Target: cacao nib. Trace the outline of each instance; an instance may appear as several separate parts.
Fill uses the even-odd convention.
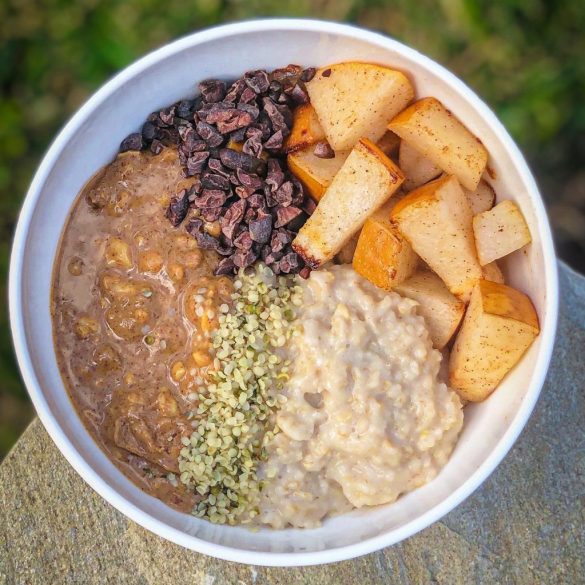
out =
[[[196,196],[201,192],[202,186],[201,181],[199,177],[193,177],[193,180],[191,185],[188,191],[189,199],[190,202],[193,202]]]
[[[311,67],[304,69],[300,76],[300,80],[306,83],[307,82],[311,81],[314,77],[316,73],[316,68],[312,67]]]
[[[262,111],[254,125],[254,128],[259,129],[262,134],[262,140],[267,140],[271,136],[272,132],[272,125],[270,119],[266,113]]]
[[[308,197],[307,197],[304,202],[302,208],[308,216],[312,215],[316,208],[316,204],[314,200],[312,198]]]
[[[186,231],[192,235],[195,236],[196,233],[203,230],[203,223],[204,223],[201,219],[197,218],[193,218],[189,220],[189,221],[186,228]]]
[[[223,206],[227,198],[226,192],[222,190],[210,189],[203,189],[200,196],[195,199],[194,202],[195,206],[199,208],[215,208]]]
[[[207,80],[199,84],[199,90],[204,100],[208,103],[213,103],[222,101],[226,93],[226,85],[223,81],[212,79],[211,80]]]
[[[240,143],[244,142],[245,138],[246,128],[240,128],[230,134],[230,140],[235,143]]]
[[[223,102],[218,103],[205,103],[197,110],[196,115],[197,120],[205,122],[212,123],[207,119],[211,116],[212,117],[218,113],[227,110],[234,109],[233,104],[227,104]]]
[[[291,173],[290,179],[293,184],[293,195],[292,204],[296,206],[301,206],[305,200],[305,196],[304,189],[298,178]]]
[[[239,268],[245,268],[251,265],[259,256],[251,249],[245,252],[241,251],[236,253],[232,256],[233,261],[235,266]]]
[[[268,160],[267,169],[266,183],[272,191],[276,191],[282,184],[284,180],[284,174],[281,167],[280,162],[276,159],[272,158]]]
[[[250,115],[252,119],[250,122],[255,121],[258,117],[260,113],[259,109],[256,105],[248,103],[239,103],[236,110],[246,113]]]
[[[239,98],[242,94],[246,85],[244,79],[238,79],[231,85],[226,94],[223,101],[229,103],[235,103]]]
[[[226,239],[222,237],[221,239],[220,237],[220,245],[217,249],[218,254],[222,255],[223,256],[230,256],[235,252],[235,248],[231,242],[227,241],[222,241]]]
[[[239,100],[239,104],[248,104],[254,102],[255,102],[257,95],[255,91],[249,87],[246,87],[243,91],[241,95]]]
[[[249,187],[239,186],[235,188],[236,195],[242,199],[246,199],[250,197],[255,191],[254,187]]]
[[[144,145],[143,138],[141,133],[132,133],[125,138],[121,143],[119,148],[120,152],[134,151],[141,150]]]
[[[294,252],[290,252],[283,257],[279,262],[279,267],[282,272],[287,274],[293,272],[297,272],[302,268],[302,263],[298,255]]]
[[[254,126],[256,125],[251,125],[245,132],[245,137],[248,138],[256,138],[261,141],[265,138],[264,137],[263,131],[261,128]]]
[[[183,146],[185,151],[189,153],[196,152],[201,152],[207,150],[207,145],[205,141],[201,140],[191,140],[193,141],[186,142]]]
[[[177,104],[176,109],[176,116],[187,120],[191,118],[195,103],[194,100],[182,100]]]
[[[262,174],[267,164],[262,160],[244,153],[237,152],[231,149],[224,148],[219,151],[220,161],[228,168],[234,170],[241,169],[249,173]]]
[[[210,147],[218,147],[223,143],[224,139],[222,135],[208,123],[199,121],[196,126],[197,132],[206,143]]]
[[[276,220],[274,224],[276,228],[281,227],[288,224],[298,217],[302,212],[302,210],[296,207],[291,206],[289,207],[280,207],[280,206],[276,208]]]
[[[187,160],[187,172],[188,176],[198,174],[202,172],[205,166],[207,160],[209,156],[209,152],[197,152],[190,156]]]
[[[156,155],[160,154],[162,151],[164,147],[162,143],[159,140],[155,139],[151,142],[150,148],[151,152]]]
[[[272,125],[274,132],[281,130],[290,128],[291,124],[289,123],[287,126],[287,121],[284,113],[282,110],[283,106],[277,106],[270,98],[266,97],[263,100],[264,109]],[[292,115],[289,109],[289,114],[292,119]]]
[[[290,105],[290,99],[287,94],[283,91],[278,98],[276,102],[277,103],[281,105]]]
[[[174,122],[175,118],[175,107],[173,106],[169,108],[165,108],[160,111],[159,116],[164,125],[168,126],[172,126]]]
[[[187,214],[190,204],[189,198],[187,190],[184,189],[176,196],[171,199],[169,206],[167,209],[166,216],[174,227],[176,227],[183,222]]]
[[[222,232],[228,239],[233,240],[235,229],[242,221],[244,217],[247,205],[246,200],[242,199],[232,204],[226,211],[220,222]]]
[[[256,219],[257,215],[257,211],[251,208],[248,208],[244,216],[244,222],[247,223]]]
[[[258,175],[248,173],[239,167],[236,171],[236,176],[240,184],[245,187],[249,187],[254,189],[254,190],[262,188],[262,181]]]
[[[210,223],[216,221],[220,218],[222,211],[222,207],[211,207],[207,208],[201,208],[201,216],[205,221]]]
[[[227,134],[238,130],[239,129],[247,127],[254,119],[253,114],[249,112],[241,111],[238,110],[232,117],[231,119],[222,122],[218,122],[217,126],[218,130],[221,134]]]
[[[335,153],[331,147],[327,142],[318,142],[315,146],[313,151],[314,155],[320,158],[326,159],[330,159],[335,158]]]
[[[214,272],[214,274],[219,276],[222,275],[228,275],[234,273],[235,265],[231,257],[221,259]]]
[[[244,231],[238,235],[234,240],[234,245],[239,249],[244,250],[248,250],[252,248],[253,242],[252,236],[250,231]]]
[[[255,209],[260,209],[265,212],[267,208],[265,196],[259,193],[254,193],[247,197],[247,204],[251,207]]]
[[[270,250],[270,248],[266,247],[262,251],[266,250],[266,254],[263,258],[264,262],[269,266],[278,262],[283,255],[282,252],[275,252]]]
[[[144,141],[152,141],[156,137],[158,128],[152,122],[146,121],[142,127],[142,131],[141,131]]]
[[[274,134],[264,143],[264,147],[268,150],[280,150],[283,145],[285,136],[283,130],[279,130]]]
[[[245,154],[248,154],[257,158],[261,156],[263,150],[263,146],[260,137],[256,136],[252,136],[245,141],[243,145],[242,150]]]
[[[305,280],[309,278],[311,271],[311,270],[308,266],[304,266],[299,272],[299,276]]]
[[[272,80],[276,80],[284,85],[294,85],[298,80],[302,72],[302,68],[299,65],[290,64],[283,68],[275,69],[270,76]]]
[[[169,127],[167,128],[160,128],[157,134],[157,138],[166,146],[171,146],[177,144],[179,141],[179,137],[178,130],[173,127]]]
[[[247,72],[244,76],[244,79],[247,86],[253,90],[257,94],[265,93],[268,89],[270,84],[268,76],[265,70],[261,70]]]
[[[268,93],[268,97],[270,97],[273,101],[277,102],[281,95],[283,90],[282,85],[277,81],[273,80],[270,84]]]
[[[282,228],[274,230],[272,234],[271,241],[270,245],[273,252],[277,253],[282,251],[287,245],[291,243],[293,238],[292,234],[285,229]]]
[[[147,121],[152,123],[156,125],[157,127],[162,123],[159,116],[159,112],[153,112],[147,117]]]
[[[291,181],[287,181],[278,188],[274,194],[274,197],[277,203],[283,207],[287,207],[291,205],[293,201],[293,184]]]
[[[205,147],[204,141],[200,140],[198,135],[197,135],[193,126],[189,124],[181,126],[178,131],[179,132],[179,136],[182,142],[181,147],[185,152],[190,153],[196,150],[204,150],[199,148],[195,148],[195,144],[199,142]]]
[[[217,130],[222,134],[226,134],[248,126],[251,124],[254,118],[252,113],[234,108],[228,109],[219,109],[209,113],[206,119],[206,123],[211,124],[216,124]]]
[[[293,102],[297,105],[307,104],[309,101],[309,97],[305,89],[301,85],[297,84],[293,88],[289,94]]]
[[[242,185],[238,185],[234,190],[235,191],[237,196],[241,199],[248,199],[252,193],[256,190],[252,187],[243,187]]]
[[[216,173],[224,176],[229,178],[229,173],[218,158],[213,157],[209,159],[208,164],[209,169]]]
[[[190,220],[187,226],[187,231],[196,238],[198,246],[202,249],[207,250],[217,250],[220,246],[219,240],[203,230],[203,222],[200,218],[195,218]]]
[[[201,177],[201,182],[202,186],[206,189],[220,189],[224,191],[230,191],[230,182],[228,178],[222,175],[216,174],[212,174],[208,172]]]
[[[269,186],[265,184],[264,189],[264,193],[266,201],[268,207],[272,207],[277,206],[278,202],[275,197],[273,192],[271,191]]]
[[[200,248],[206,250],[216,250],[219,246],[219,241],[215,238],[209,234],[203,231],[195,232],[195,237]]]
[[[206,116],[199,116],[201,120],[208,124],[216,124],[219,122],[225,122],[230,120],[237,114],[237,110],[232,107],[221,107],[220,108],[221,104],[211,104],[211,108]]]
[[[272,230],[272,217],[268,214],[267,214],[249,223],[250,237],[256,242],[263,244],[267,243],[269,241]]]

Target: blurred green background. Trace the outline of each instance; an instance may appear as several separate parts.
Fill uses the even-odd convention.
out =
[[[585,64],[585,1],[557,2],[550,0],[336,0],[124,0],[0,0],[0,293],[3,300],[0,312],[0,460],[33,415],[13,358],[6,306],[6,283],[11,237],[21,202],[34,171],[53,136],[81,103],[114,73],[138,57],[176,37],[222,22],[265,16],[315,17],[356,23],[386,33],[422,51],[451,69],[476,90],[495,110],[524,151],[540,183],[553,222],[559,255],[585,273]]]

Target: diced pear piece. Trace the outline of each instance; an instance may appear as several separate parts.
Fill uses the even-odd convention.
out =
[[[470,132],[440,101],[433,97],[428,97],[419,100],[396,116],[387,127],[394,132],[447,173],[456,176],[464,188],[472,191],[476,189],[486,166],[488,157],[487,151],[479,139]]]
[[[377,146],[367,139],[362,139],[357,143],[336,175],[314,212],[301,229],[293,242],[293,248],[311,268],[315,269],[334,257],[349,240],[355,234],[360,230],[368,216],[381,206],[390,196],[398,190],[404,179],[402,172]]]
[[[381,289],[390,290],[396,285],[412,275],[417,266],[418,258],[411,246],[397,227],[390,219],[390,212],[394,202],[392,197],[389,201],[367,218],[362,229],[353,258],[353,269]]]
[[[504,276],[501,270],[496,261],[490,263],[483,266],[483,279],[501,284],[504,284],[505,282]]]
[[[477,257],[473,235],[472,222],[473,216],[467,199],[456,178],[452,176],[444,176],[423,186],[410,193],[396,204],[391,213],[392,219],[412,246],[414,250],[445,283],[451,292],[459,298],[466,301],[476,283],[482,276],[482,270]]]
[[[478,256],[480,263],[485,265],[511,253],[531,242],[531,234],[522,213],[515,203],[511,201],[503,201],[490,210],[473,216],[473,226]]]
[[[315,110],[330,145],[336,151],[343,151],[352,149],[361,138],[367,138],[376,143],[384,134],[388,123],[414,98],[414,90],[411,83],[403,73],[380,65],[357,62],[344,62],[319,69],[312,80],[306,84],[311,103]]]
[[[394,291],[419,303],[418,312],[425,319],[434,347],[440,350],[446,346],[457,329],[465,312],[465,304],[453,295],[438,276],[429,271],[419,271],[403,282],[396,285]]]
[[[327,159],[317,157],[313,152],[314,147],[311,146],[303,150],[298,151],[288,155],[287,160],[289,168],[302,183],[314,200],[318,202],[322,197],[348,156],[350,152],[337,152],[334,158]]]
[[[291,132],[285,141],[284,146],[284,150],[289,153],[304,149],[321,141],[325,140],[325,134],[314,109],[311,104],[303,104],[294,109],[293,114],[293,122]]]
[[[495,193],[493,187],[483,180],[478,183],[478,187],[474,191],[464,190],[472,209],[474,215],[490,210],[494,206],[495,200]]]
[[[475,402],[482,401],[490,395],[504,377],[517,363],[539,333],[538,317],[531,301],[524,293],[502,284],[481,280],[475,287],[461,327],[451,352],[449,368],[449,383],[464,399]]]
[[[404,173],[406,178],[404,184],[405,191],[410,191],[424,184],[437,177],[442,173],[441,168],[426,157],[405,141],[401,141],[398,162],[399,166]]]
[[[351,264],[353,260],[361,231],[360,231],[351,238],[341,249],[335,257],[336,263],[341,264]]]
[[[393,132],[386,130],[382,137],[376,142],[377,146],[390,158],[395,159],[399,152],[400,142],[400,138]]]

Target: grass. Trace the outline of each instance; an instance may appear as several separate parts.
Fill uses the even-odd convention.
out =
[[[0,243],[0,298],[6,299],[6,283],[10,242],[20,204],[39,160],[56,132],[85,99],[114,73],[148,51],[176,37],[217,23],[253,17],[274,16],[316,17],[356,23],[388,34],[418,49],[446,65],[473,87],[495,110],[525,152],[539,180],[551,215],[561,256],[585,272],[585,173],[582,169],[585,155],[585,2],[560,3],[552,0],[417,0],[246,0],[168,0],[162,3],[157,0],[42,0],[4,0],[0,5]],[[11,446],[32,414],[13,358],[5,301],[0,311],[0,458]]]

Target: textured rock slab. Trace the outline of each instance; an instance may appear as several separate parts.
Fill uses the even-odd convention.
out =
[[[60,454],[38,420],[33,423],[0,467],[0,584],[92,584],[161,585],[183,583],[192,585],[337,584],[509,584],[572,584],[585,582],[585,389],[585,279],[561,267],[562,304],[557,344],[547,382],[530,422],[510,454],[479,491],[441,521],[399,545],[365,557],[328,566],[288,569],[252,567],[219,561],[172,545],[132,523],[96,495],[77,475]]]

